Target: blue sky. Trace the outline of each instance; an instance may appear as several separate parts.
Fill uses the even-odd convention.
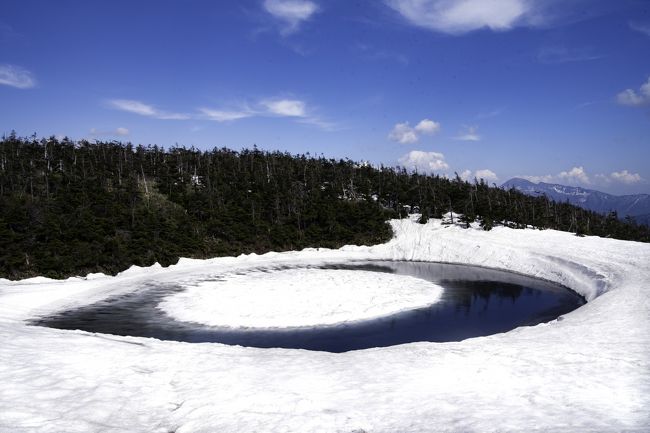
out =
[[[355,159],[449,175],[477,176],[498,184],[514,176],[593,188],[615,193],[650,192],[650,3],[639,0],[373,0],[124,1],[6,0],[0,15],[0,132],[30,135],[128,141],[132,143],[241,148],[256,145],[260,148]]]

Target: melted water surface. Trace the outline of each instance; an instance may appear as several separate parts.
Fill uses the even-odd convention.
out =
[[[520,326],[534,325],[552,320],[577,308],[585,303],[584,299],[567,288],[541,280],[521,275],[479,267],[425,262],[373,261],[323,266],[319,268],[328,269],[362,270],[407,275],[434,282],[445,289],[439,302],[427,307],[412,310],[377,319],[331,326],[277,330],[243,330],[211,327],[200,324],[174,320],[155,307],[164,297],[183,290],[181,286],[149,284],[145,289],[99,302],[91,305],[35,320],[33,324],[62,329],[75,329],[106,334],[136,336],[195,343],[209,342],[266,348],[276,347],[339,352],[422,341],[439,342],[455,341],[509,331]],[[269,273],[289,268],[264,268]]]

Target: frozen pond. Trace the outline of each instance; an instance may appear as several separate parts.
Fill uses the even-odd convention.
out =
[[[509,331],[520,326],[533,325],[555,319],[583,305],[584,299],[572,291],[556,284],[516,274],[478,267],[425,262],[373,261],[331,265],[315,269],[368,271],[402,275],[432,282],[445,288],[439,301],[428,306],[369,320],[315,327],[280,329],[231,329],[175,320],[156,307],[165,299],[184,290],[181,286],[151,284],[142,290],[56,315],[35,320],[32,324],[62,329],[75,329],[108,334],[137,336],[196,343],[210,342],[267,348],[271,347],[292,348],[338,352],[422,341],[440,342],[455,341]],[[302,267],[271,267],[250,269],[272,273]],[[217,276],[213,279],[217,284],[221,278]]]

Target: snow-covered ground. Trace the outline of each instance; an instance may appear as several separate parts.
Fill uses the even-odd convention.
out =
[[[206,260],[184,260],[169,268],[133,268],[115,277],[95,275],[58,282],[41,278],[16,282],[0,281],[0,432],[423,432],[546,431],[647,432],[650,425],[650,245],[591,237],[580,238],[564,232],[496,228],[489,232],[442,225],[437,220],[423,226],[404,220],[392,222],[396,235],[389,243],[371,247],[345,247],[339,250],[309,250]],[[586,296],[588,303],[558,320],[505,333],[453,343],[417,343],[336,354],[284,349],[260,349],[211,344],[196,344],[58,330],[26,325],[25,319],[136,290],[154,282],[198,286],[225,273],[260,267],[336,263],[359,259],[423,260],[473,264],[528,274],[563,284]]]
[[[439,301],[443,288],[433,283],[413,277],[366,271],[323,269],[289,269],[270,272],[255,271],[242,275],[231,275],[219,280],[200,283],[169,297],[159,304],[159,308],[176,320],[199,323],[211,326],[234,328],[292,328],[339,324],[385,316],[399,312],[431,305]]]

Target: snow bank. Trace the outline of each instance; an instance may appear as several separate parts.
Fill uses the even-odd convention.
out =
[[[412,277],[366,271],[357,271],[337,269],[302,269],[278,270],[269,272],[256,271],[241,275],[228,275],[221,280],[202,282],[166,299],[157,306],[167,314],[177,320],[221,327],[236,328],[287,328],[310,327],[321,325],[335,325],[385,316],[399,312],[431,305],[439,301],[443,288],[428,281]]]
[[[650,424],[650,245],[591,237],[580,238],[561,232],[496,228],[489,232],[443,225],[437,220],[422,226],[405,220],[392,222],[396,237],[386,244],[369,247],[348,246],[338,250],[317,249],[201,261],[185,260],[169,268],[135,269],[116,276],[60,281],[0,282],[0,431],[16,432],[287,432],[487,432],[553,431],[576,432],[644,432]],[[391,259],[465,263],[525,273],[563,284],[584,295],[591,302],[554,322],[456,343],[417,343],[336,354],[298,350],[245,348],[215,344],[195,344],[57,330],[25,325],[27,318],[157,284],[199,285],[229,272],[267,266],[336,264],[354,260]]]

